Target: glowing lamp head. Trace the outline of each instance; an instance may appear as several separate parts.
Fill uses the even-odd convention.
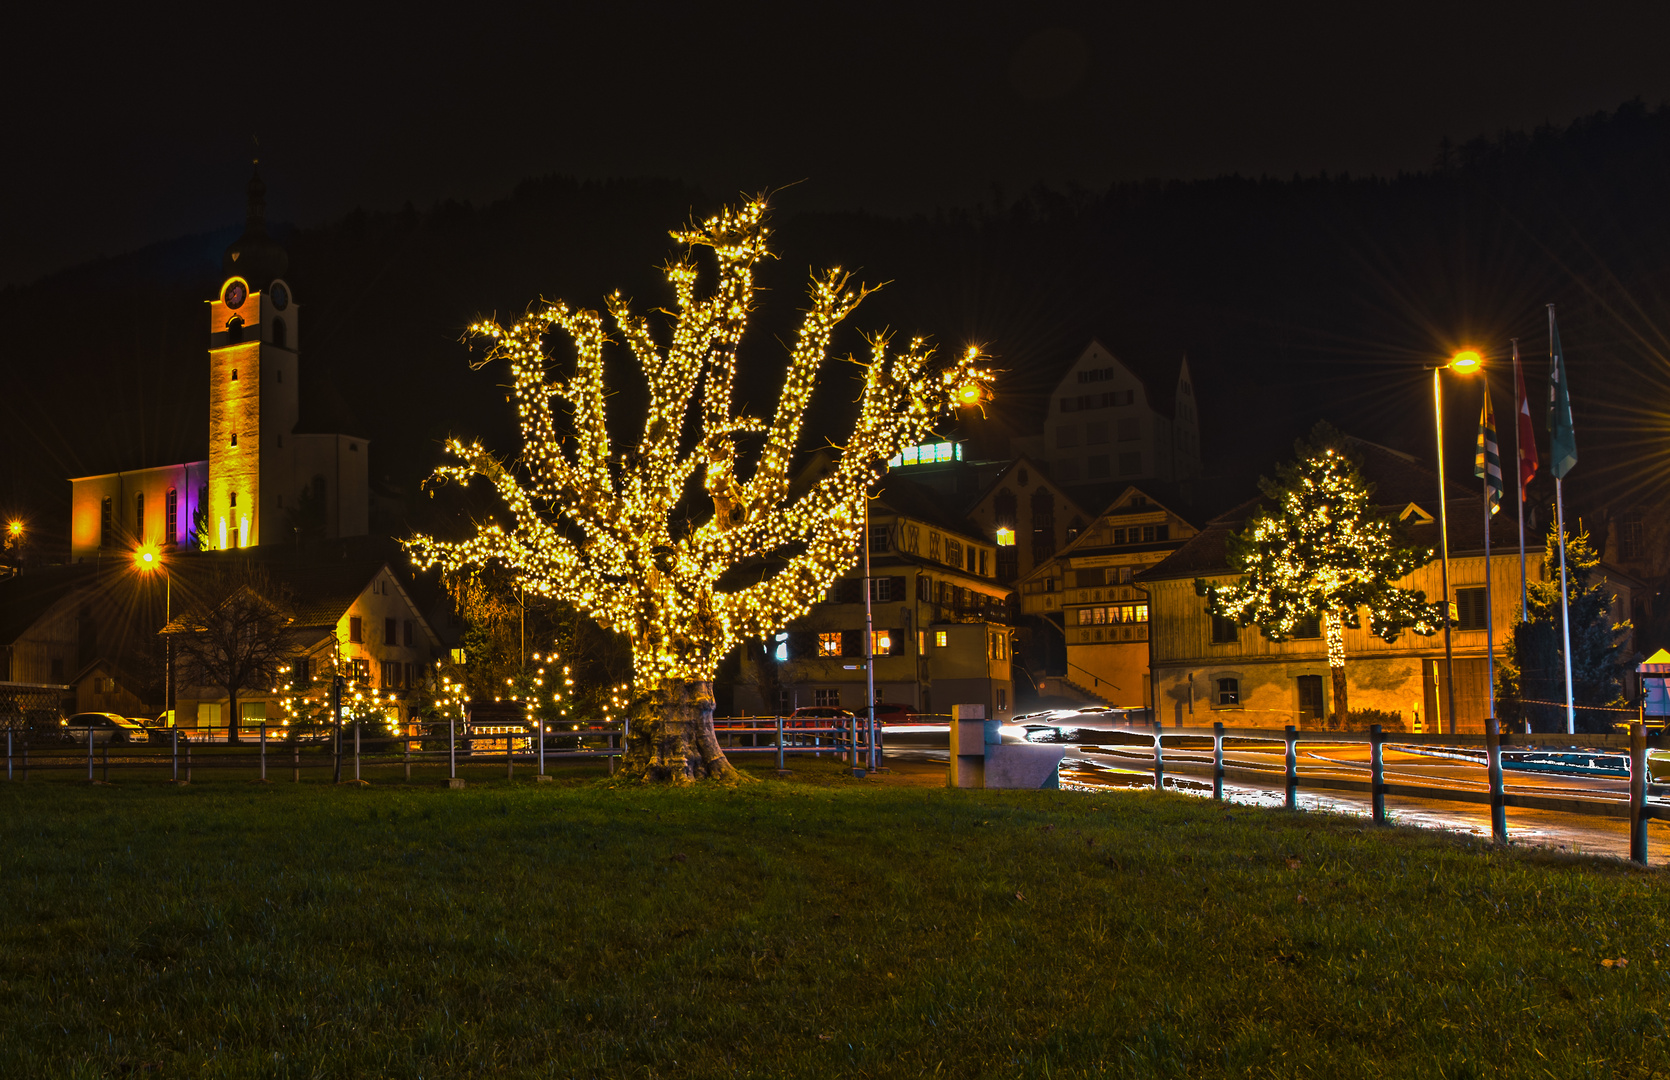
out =
[[[1478,370],[1482,365],[1482,356],[1477,350],[1467,349],[1456,353],[1448,365],[1450,370],[1465,374],[1469,374]]]
[[[980,404],[984,397],[984,392],[978,383],[971,382],[964,385],[958,389],[955,396],[956,402],[959,406],[968,407]]]
[[[148,571],[157,568],[161,562],[160,553],[155,547],[147,546],[136,550],[134,554],[135,567],[142,571]]]
[[[23,521],[14,519],[8,522],[7,527],[7,534],[12,537],[19,537],[23,535],[25,527]]]

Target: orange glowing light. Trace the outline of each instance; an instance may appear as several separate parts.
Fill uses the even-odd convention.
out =
[[[1460,373],[1470,373],[1480,368],[1483,360],[1482,356],[1477,350],[1467,349],[1455,354],[1448,366],[1453,371]]]
[[[969,383],[960,388],[957,392],[957,401],[959,405],[968,406],[979,404],[983,397],[983,391],[977,383]]]
[[[137,569],[147,571],[153,569],[161,563],[160,553],[154,546],[145,546],[136,550],[134,556],[135,565]]]
[[[25,526],[23,521],[19,520],[10,520],[7,526],[8,534],[13,537],[20,537],[24,532]]]

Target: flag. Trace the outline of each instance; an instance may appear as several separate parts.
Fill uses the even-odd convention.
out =
[[[1557,479],[1563,479],[1576,464],[1577,455],[1566,368],[1553,308],[1549,305],[1551,364],[1548,427],[1551,437],[1551,473]]]
[[[1536,474],[1539,464],[1531,409],[1525,387],[1516,340],[1514,344],[1513,364],[1514,368],[1516,416],[1517,424],[1516,449],[1518,460],[1518,480],[1521,502],[1525,497],[1526,487]]]
[[[1487,384],[1483,396],[1475,459],[1475,476],[1484,479],[1490,515],[1499,511],[1504,488],[1495,421]]]

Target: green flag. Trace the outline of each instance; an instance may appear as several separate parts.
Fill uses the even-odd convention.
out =
[[[1565,363],[1553,307],[1550,303],[1549,312],[1551,361],[1548,427],[1551,437],[1551,472],[1556,479],[1563,479],[1577,462],[1574,430]]]

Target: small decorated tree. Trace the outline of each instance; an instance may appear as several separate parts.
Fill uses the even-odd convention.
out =
[[[1599,558],[1580,524],[1578,533],[1567,536],[1566,558],[1571,644],[1571,676],[1577,728],[1581,731],[1602,732],[1610,730],[1616,715],[1598,710],[1626,705],[1624,681],[1631,657],[1623,651],[1631,622],[1614,622],[1612,608],[1617,595],[1599,570]],[[1515,624],[1497,669],[1498,716],[1512,728],[1529,722],[1533,731],[1565,731],[1565,683],[1556,526],[1551,523],[1545,542],[1542,581],[1528,582],[1528,618]]]
[[[1240,577],[1223,585],[1197,579],[1197,593],[1207,598],[1208,612],[1244,626],[1255,625],[1271,641],[1291,640],[1301,623],[1319,618],[1326,645],[1333,691],[1333,727],[1344,728],[1349,714],[1343,629],[1360,627],[1361,611],[1369,612],[1371,632],[1391,643],[1407,628],[1427,636],[1443,625],[1441,606],[1427,602],[1423,592],[1399,587],[1393,583],[1430,562],[1433,551],[1407,543],[1397,522],[1371,506],[1373,486],[1365,480],[1344,436],[1328,424],[1317,424],[1308,442],[1296,443],[1296,461],[1278,468],[1278,480],[1260,479],[1260,489],[1270,505],[1259,509],[1229,541],[1229,565]]]
[[[759,419],[737,413],[733,400],[739,349],[755,299],[754,266],[768,255],[765,201],[757,199],[672,235],[688,250],[664,271],[676,297],[665,339],[616,292],[608,301],[609,321],[640,369],[649,393],[648,414],[626,434],[610,433],[604,358],[610,337],[602,314],[544,302],[508,328],[488,321],[472,329],[492,342],[489,360],[507,361],[523,439],[522,454],[507,463],[478,442],[447,444],[460,463],[437,471],[440,479],[489,479],[508,508],[509,526],[483,522],[472,537],[456,543],[419,535],[410,544],[418,563],[448,569],[499,565],[529,592],[566,601],[630,640],[633,658],[632,730],[623,762],[627,776],[675,782],[737,777],[714,736],[712,682],[718,664],[739,642],[767,637],[807,610],[856,557],[868,490],[890,456],[929,437],[938,418],[957,402],[977,404],[986,373],[974,348],[941,366],[921,338],[895,352],[884,335],[870,341],[855,427],[834,468],[813,486],[790,493],[791,471],[804,416],[837,327],[867,293],[838,268],[814,277],[773,416]],[[738,587],[720,588],[721,577],[747,561],[781,568]],[[699,292],[696,256],[706,248],[718,264],[712,291]],[[573,341],[575,359],[564,363],[547,351],[547,339],[560,329]],[[691,513],[692,494],[706,504],[705,512]],[[742,453],[748,439],[757,439],[758,452]]]

